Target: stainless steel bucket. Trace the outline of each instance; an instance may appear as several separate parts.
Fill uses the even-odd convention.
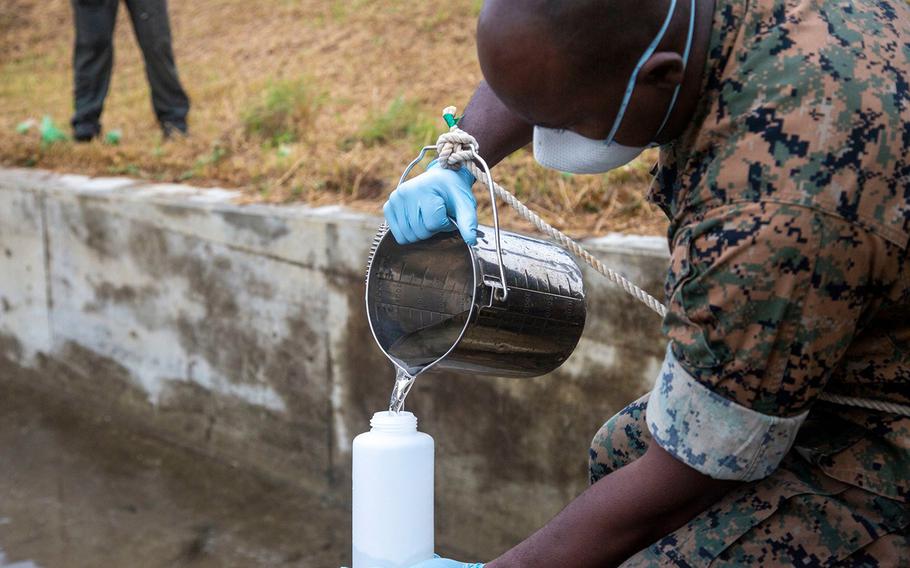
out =
[[[558,368],[573,351],[584,329],[586,311],[581,270],[567,251],[548,242],[483,226],[478,229],[477,245],[468,246],[457,232],[438,234],[427,240],[400,246],[385,227],[377,235],[367,271],[366,304],[370,327],[377,344],[395,365],[412,375],[432,367],[476,374],[515,377],[537,377]],[[401,178],[407,176],[416,159]]]

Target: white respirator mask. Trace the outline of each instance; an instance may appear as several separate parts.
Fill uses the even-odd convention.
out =
[[[636,83],[640,70],[655,51],[667,30],[675,10],[677,0],[671,0],[667,16],[660,30],[642,55],[632,73],[624,93],[621,105],[608,136],[605,140],[591,139],[569,130],[547,128],[535,126],[533,133],[534,156],[537,162],[546,167],[570,173],[589,174],[606,172],[628,163],[647,148],[658,146],[656,142],[640,147],[625,146],[614,141],[614,137],[620,126]],[[691,46],[694,26],[695,0],[690,0],[689,26],[683,57],[684,70],[687,63]],[[681,83],[675,89],[663,120],[654,137],[659,136],[667,122],[673,109],[680,90]]]

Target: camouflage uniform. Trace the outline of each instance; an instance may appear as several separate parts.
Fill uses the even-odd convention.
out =
[[[910,66],[910,4],[904,1],[717,0],[702,99],[692,126],[663,153],[651,197],[670,217],[671,264],[665,286],[670,308],[663,325],[670,340],[664,364],[652,392],[611,419],[596,436],[591,451],[591,482],[639,457],[654,442],[691,467],[715,478],[747,481],[688,524],[629,559],[627,566],[720,566],[910,566],[910,418],[832,405],[817,399],[821,391],[910,404]]]

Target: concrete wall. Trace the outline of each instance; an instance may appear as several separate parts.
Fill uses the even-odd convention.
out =
[[[363,275],[367,253],[378,219],[334,207],[235,205],[235,192],[173,185],[150,185],[123,178],[86,178],[30,170],[0,169],[0,379],[20,381],[93,412],[131,423],[178,444],[289,481],[344,508],[349,502],[351,440],[387,402],[393,379],[391,367],[371,341],[363,308]],[[480,379],[441,373],[420,377],[408,404],[437,443],[437,536],[440,551],[467,558],[488,559],[533,531],[586,486],[586,452],[591,436],[606,418],[649,388],[664,353],[658,317],[592,272],[586,275],[589,314],[585,334],[573,357],[557,372],[534,380]],[[593,251],[659,297],[666,264],[665,243],[657,238],[611,236],[589,242]]]

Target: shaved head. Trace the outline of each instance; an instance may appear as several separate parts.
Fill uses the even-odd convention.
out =
[[[486,0],[479,19],[477,31],[478,56],[485,78],[499,98],[529,122],[546,126],[568,127],[579,110],[573,106],[592,106],[597,97],[601,106],[610,106],[627,81],[638,59],[655,36],[667,14],[670,0]]]
[[[592,80],[600,70],[615,68],[630,69],[634,62],[630,60],[630,50],[640,53],[655,35],[668,8],[668,0],[571,0],[487,0],[480,16],[478,34],[496,42],[500,33],[515,34],[514,28],[521,28],[537,36],[539,42],[548,42],[561,53],[574,76],[581,80]]]

